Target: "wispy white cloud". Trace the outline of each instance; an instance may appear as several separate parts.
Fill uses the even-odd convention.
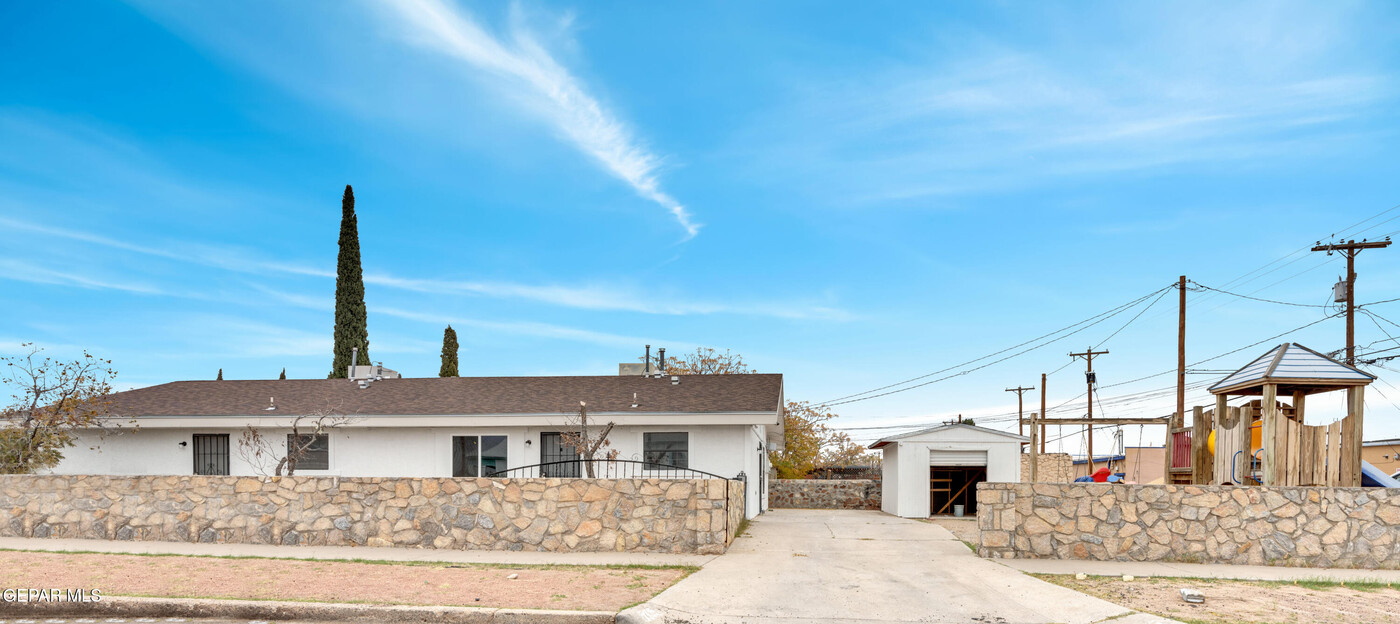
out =
[[[698,315],[727,314],[761,316],[775,318],[850,321],[854,316],[839,307],[811,301],[732,303],[693,300],[667,293],[643,293],[630,286],[619,284],[576,286],[523,284],[510,282],[415,278],[377,272],[364,275],[365,283],[410,292],[440,295],[468,295],[502,299],[516,299],[584,310],[620,311],[661,315]],[[0,215],[0,225],[12,232],[21,232],[80,242],[180,262],[192,263],[233,272],[266,276],[281,274],[333,279],[333,272],[299,264],[266,259],[248,250],[226,246],[213,246],[187,241],[153,244],[141,244],[80,230],[50,226]],[[160,294],[158,289],[131,284],[109,283],[79,275],[67,275],[35,267],[26,274],[29,282],[42,279],[49,283],[111,288]],[[280,298],[296,297],[309,300],[306,296],[281,293]]]
[[[418,322],[429,323],[437,326],[450,325],[475,328],[507,334],[574,341],[622,349],[633,349],[639,344],[649,343],[650,339],[568,327],[544,323],[524,321],[514,321],[506,322],[485,320],[389,307],[370,306],[369,312]],[[693,349],[696,345],[672,341],[667,343],[679,349]]]
[[[640,143],[626,124],[591,94],[581,81],[560,64],[518,16],[512,21],[509,40],[492,34],[461,8],[440,0],[406,0],[386,4],[406,28],[405,37],[425,48],[464,62],[472,68],[510,79],[527,91],[536,108],[572,143],[634,189],[637,194],[667,210],[685,230],[688,238],[696,236],[700,228],[686,207],[661,189],[657,174],[661,159]]]
[[[283,273],[315,277],[336,277],[334,272],[287,262],[259,260],[251,253],[238,248],[181,242],[173,242],[160,247],[138,244],[85,231],[40,224],[0,215],[0,225],[9,230],[66,239],[140,254],[239,272],[266,274],[271,273]]]
[[[783,304],[759,303],[750,304],[697,301],[668,296],[664,293],[639,293],[629,286],[619,285],[566,286],[556,285],[533,285],[503,282],[405,278],[382,273],[364,275],[365,283],[422,293],[445,294],[470,294],[499,298],[527,300],[580,309],[623,311],[664,315],[742,314],[794,319],[849,320],[853,315],[836,307],[797,301]]]
[[[116,280],[101,276],[96,276],[69,270],[59,270],[37,265],[27,261],[0,257],[0,279],[52,285],[73,286],[86,289],[105,290],[114,290],[140,294],[158,295],[167,294],[159,288],[143,284]]]
[[[1306,20],[1267,20],[1260,32],[1241,33],[1239,25],[1260,22],[1256,16],[1236,15],[1216,25],[1159,23],[1140,29],[1143,41],[1120,41],[1121,35],[1058,33],[1069,42],[1047,48],[990,41],[990,36],[950,36],[893,64],[883,56],[879,65],[844,74],[814,69],[792,87],[791,104],[757,119],[735,149],[753,158],[750,175],[810,180],[809,190],[837,202],[857,206],[1022,189],[1064,180],[1120,173],[1153,173],[1206,164],[1253,168],[1284,159],[1317,158],[1355,148],[1368,117],[1384,113],[1397,94],[1392,78],[1370,65],[1340,62],[1351,35],[1345,27],[1316,29]],[[1135,19],[1118,15],[1126,33]],[[1103,58],[1104,49],[1115,50],[1116,58]],[[934,49],[956,50],[956,54],[933,54]],[[1091,29],[1075,19],[1074,28]]]

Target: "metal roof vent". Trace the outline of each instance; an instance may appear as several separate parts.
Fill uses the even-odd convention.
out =
[[[678,376],[671,376],[671,385],[679,385],[680,381]]]
[[[275,401],[273,397],[269,397],[269,406],[263,409],[266,411],[271,411],[276,410]]]
[[[365,389],[369,387],[369,381],[364,379],[360,379],[362,380],[358,380],[358,387],[361,389]]]
[[[636,408],[639,406],[638,399],[638,394],[634,391],[631,406],[631,408]]]

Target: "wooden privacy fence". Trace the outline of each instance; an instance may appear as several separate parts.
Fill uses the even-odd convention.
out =
[[[1322,426],[1303,425],[1292,419],[1277,418],[1271,440],[1261,440],[1265,445],[1272,443],[1274,483],[1278,485],[1301,486],[1359,487],[1359,465],[1353,465],[1356,460],[1355,454],[1346,451],[1357,445],[1356,415],[1350,415],[1328,425]]]
[[[1263,430],[1260,441],[1262,453],[1252,448],[1252,426],[1259,410],[1251,406],[1230,407],[1222,418],[1216,418],[1213,410],[1198,412],[1197,416],[1214,425],[1215,439],[1212,482],[1257,485],[1266,478],[1263,471],[1271,468],[1274,485],[1300,486],[1358,487],[1361,483],[1352,476],[1359,472],[1353,454],[1346,451],[1357,444],[1356,418],[1350,415],[1328,425],[1309,426],[1282,415],[1277,418],[1273,432]],[[1273,458],[1272,466],[1263,465],[1262,456],[1271,454]]]
[[[1251,425],[1255,411],[1248,406],[1228,408],[1222,418],[1215,418],[1213,410],[1206,412],[1206,418],[1215,423],[1214,481],[1221,484],[1230,483],[1249,485],[1258,485],[1259,481],[1254,478],[1253,468],[1255,459],[1251,441]]]

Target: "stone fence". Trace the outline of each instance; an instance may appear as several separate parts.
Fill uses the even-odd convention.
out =
[[[996,558],[1050,558],[1129,561],[1161,561],[1381,569],[1400,569],[1400,492],[1379,488],[1258,487],[1165,485],[981,483],[978,488],[979,555]]]
[[[829,480],[807,479],[772,479],[769,484],[769,508],[847,509],[876,510],[881,509],[881,480]]]
[[[1063,483],[1073,482],[1076,475],[1070,454],[1064,453],[1037,454],[1038,460],[1036,482]],[[1024,452],[1020,457],[1020,468],[1021,482],[1028,483],[1032,481],[1030,474],[1030,454]]]
[[[481,550],[578,551],[634,551],[711,554],[724,552],[744,516],[743,482],[718,480],[620,479],[352,478],[303,476],[258,478],[217,476],[0,476],[0,536],[297,545],[356,545]]]

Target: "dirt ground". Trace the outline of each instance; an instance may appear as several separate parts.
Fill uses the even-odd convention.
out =
[[[979,543],[979,531],[975,517],[956,518],[951,516],[935,516],[928,519],[930,523],[936,524],[952,532],[954,536],[963,541],[975,545]]]
[[[1125,581],[1115,577],[1091,577],[1080,581],[1069,575],[1033,575],[1042,579],[1137,610],[1196,624],[1357,623],[1400,623],[1400,587],[1390,588],[1383,585],[1357,585],[1360,589],[1304,581],[1297,585],[1280,583],[1168,578],[1154,578]],[[1206,597],[1205,603],[1195,605],[1184,602],[1178,592],[1184,587],[1199,589]]]
[[[475,564],[412,564],[99,554],[71,554],[0,551],[0,588],[97,588],[105,595],[270,600],[613,611],[644,601],[688,575],[691,569],[585,566],[502,566]]]

